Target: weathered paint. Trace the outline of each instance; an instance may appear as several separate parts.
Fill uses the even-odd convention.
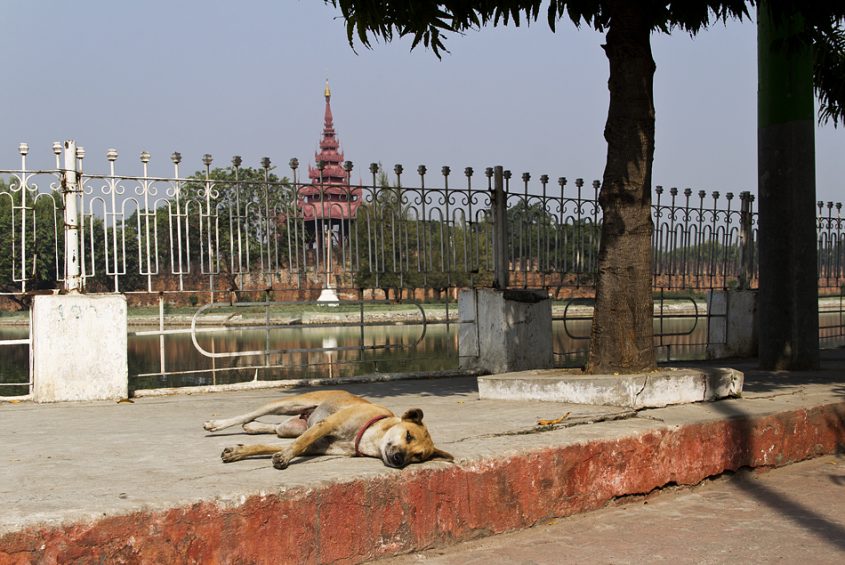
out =
[[[757,296],[757,290],[709,290],[707,294],[707,359],[739,357],[755,357],[758,351]]]
[[[520,290],[473,289],[461,291],[459,298],[459,357],[461,370],[481,370],[493,373],[549,368],[553,367],[552,326],[551,300],[544,291]]]
[[[117,294],[71,294],[34,296],[32,314],[33,397],[36,402],[80,401],[124,398],[128,395],[127,312],[126,296]]]

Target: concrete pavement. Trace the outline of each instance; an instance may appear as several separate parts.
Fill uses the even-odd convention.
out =
[[[670,490],[647,497],[637,497],[597,511],[555,520],[528,529],[378,561],[378,565],[467,565],[497,563],[511,563],[524,565],[669,563],[698,565],[732,563],[805,563],[838,565],[845,562],[845,514],[842,507],[845,496],[845,453],[837,456],[826,456],[764,472],[744,472],[707,481],[696,487]]]
[[[420,406],[436,443],[457,456],[457,463],[432,462],[398,471],[386,468],[378,460],[329,457],[303,460],[277,472],[266,458],[223,465],[219,460],[220,450],[229,444],[267,441],[232,430],[210,435],[200,427],[205,420],[247,411],[288,391],[268,390],[134,399],[132,403],[101,402],[47,405],[0,404],[3,479],[0,483],[0,563],[120,562],[255,563],[353,563],[523,528],[601,507],[621,497],[647,493],[671,484],[689,485],[740,467],[772,467],[835,452],[845,446],[845,349],[823,352],[824,370],[799,373],[756,372],[749,361],[724,364],[745,371],[745,394],[739,399],[638,411],[547,402],[479,400],[474,378],[451,378],[339,386],[400,411]],[[568,414],[559,426],[537,427],[536,422]]]

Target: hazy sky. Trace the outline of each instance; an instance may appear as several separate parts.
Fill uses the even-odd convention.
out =
[[[201,154],[212,153],[216,165],[226,166],[237,153],[251,166],[267,155],[284,175],[289,158],[311,161],[322,129],[324,80],[330,78],[335,125],[344,151],[362,177],[369,162],[402,163],[409,174],[423,163],[434,173],[449,164],[456,175],[470,165],[480,174],[484,167],[501,164],[515,173],[600,179],[606,154],[603,132],[607,109],[607,62],[601,49],[602,35],[563,21],[555,34],[542,21],[530,27],[486,29],[451,38],[443,61],[421,48],[409,53],[409,40],[353,51],[346,42],[345,28],[334,9],[317,0],[146,0],[137,2],[40,0],[5,0],[0,48],[4,56],[5,81],[0,96],[4,116],[0,138],[0,168],[18,167],[17,144],[28,142],[32,166],[52,165],[51,142],[73,139],[86,148],[85,170],[106,172],[105,152],[110,146],[119,150],[118,173],[137,174],[141,150],[152,153],[151,174],[170,174],[169,154],[180,150],[188,173],[201,168]],[[693,39],[682,33],[653,37],[657,121],[654,184],[724,192],[756,191],[756,32],[753,22],[717,25]],[[828,125],[817,129],[817,194],[821,200],[844,200],[845,128]]]

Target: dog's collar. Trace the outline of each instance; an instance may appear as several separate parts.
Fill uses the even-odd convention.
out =
[[[358,457],[362,456],[362,454],[359,450],[359,445],[362,438],[367,429],[377,422],[390,416],[387,415],[380,415],[371,419],[361,427],[356,436],[354,442],[355,456]]]

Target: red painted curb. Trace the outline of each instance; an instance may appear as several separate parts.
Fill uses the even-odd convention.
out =
[[[690,485],[717,474],[742,467],[779,466],[830,453],[845,445],[845,403],[832,404],[760,417],[742,417],[661,429],[619,439],[545,448],[506,458],[467,462],[463,464],[332,484],[316,489],[298,489],[279,494],[251,497],[238,507],[206,502],[166,511],[142,512],[55,527],[32,527],[0,537],[0,564],[59,563],[352,563],[530,526],[542,521],[598,508],[617,497],[648,492],[671,483]]]

